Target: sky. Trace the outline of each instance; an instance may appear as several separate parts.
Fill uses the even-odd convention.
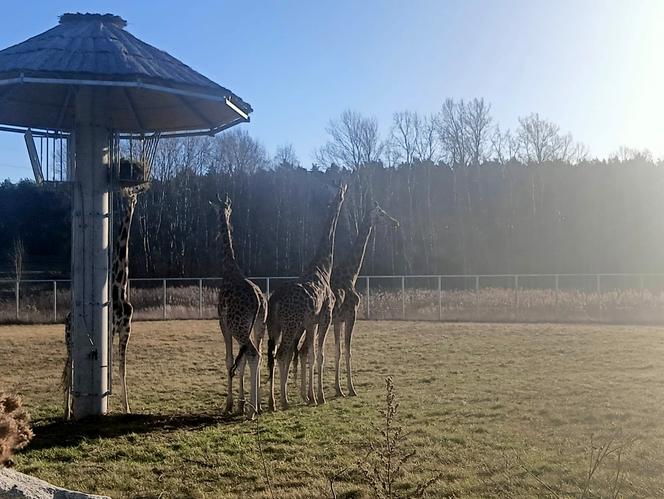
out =
[[[516,127],[519,117],[536,111],[588,146],[593,156],[606,157],[621,146],[650,149],[657,157],[664,157],[664,0],[625,0],[484,0],[449,1],[437,0],[315,0],[172,1],[142,2],[122,0],[106,1],[34,0],[30,2],[9,2],[0,21],[0,48],[8,47],[53,27],[62,12],[110,12],[126,18],[131,34],[165,51],[242,97],[252,105],[251,123],[242,125],[272,153],[281,145],[291,143],[304,166],[311,164],[315,150],[327,141],[325,126],[347,108],[378,119],[383,134],[387,134],[394,111],[412,110],[424,113],[438,112],[444,99],[483,97],[491,103],[493,116],[503,129]],[[0,133],[0,179],[32,176],[22,136]]]

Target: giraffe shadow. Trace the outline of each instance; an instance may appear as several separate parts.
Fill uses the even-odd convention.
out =
[[[131,434],[168,433],[184,429],[193,430],[224,424],[238,423],[246,420],[245,416],[208,413],[199,414],[113,414],[102,417],[88,418],[81,421],[70,422],[59,419],[53,418],[36,421],[33,430],[35,435],[29,446],[31,450],[72,447],[87,439],[111,439]]]

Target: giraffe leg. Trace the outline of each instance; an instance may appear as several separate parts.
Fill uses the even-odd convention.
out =
[[[314,389],[315,350],[315,344],[317,325],[314,325],[307,328],[305,340],[305,345],[307,356],[307,364],[306,368],[308,387],[308,403],[311,405],[317,405],[316,395]],[[304,365],[303,367],[303,375],[304,373]]]
[[[247,360],[246,353],[240,361],[237,372],[239,379],[238,386],[239,384],[238,414],[244,414],[245,408],[245,403],[244,378],[244,373]]]
[[[261,406],[260,380],[261,364],[262,358],[261,351],[262,343],[266,327],[264,322],[260,322],[255,325],[256,337],[256,346],[255,377],[252,373],[252,389],[255,389],[255,400],[252,394],[252,404],[254,404],[255,412],[260,413],[262,409]],[[252,365],[250,362],[250,370]]]
[[[125,413],[129,414],[131,412],[128,400],[128,396],[126,376],[126,359],[127,349],[131,331],[130,328],[131,320],[130,316],[125,316],[120,325],[118,333],[119,333],[119,368],[120,380],[123,398],[124,408]]]
[[[227,394],[225,410],[226,413],[231,413],[233,406],[233,374],[232,370],[234,362],[232,338],[230,333],[226,333],[226,329],[222,326],[226,350],[226,355],[225,359],[227,372],[227,378],[228,382],[227,387]]]
[[[292,354],[290,351],[281,352],[281,355],[278,354],[278,358],[280,371],[281,397],[281,405],[282,409],[288,409],[289,406],[287,390],[288,377],[290,364],[292,358]]]
[[[331,312],[326,312],[321,323],[319,324],[318,329],[317,360],[318,391],[317,396],[319,404],[324,404],[325,400],[323,384],[324,352],[324,347],[326,336],[330,326],[331,318]]]
[[[344,323],[342,322],[334,323],[335,354],[335,388],[336,396],[341,397],[345,396],[341,388],[340,379],[340,364],[342,348],[341,349],[342,331]]]
[[[347,376],[347,383],[349,395],[356,396],[357,394],[352,381],[351,350],[351,341],[357,314],[354,311],[345,323],[345,353]]]
[[[250,402],[249,415],[250,419],[254,419],[255,415],[260,411],[260,403],[259,382],[260,372],[259,368],[260,362],[260,352],[253,350],[247,354],[250,372]]]
[[[298,358],[301,365],[300,392],[301,398],[303,402],[308,403],[310,399],[307,390],[307,350],[306,337],[304,342],[301,347],[302,348],[297,348],[294,354],[294,362],[296,363]]]
[[[275,411],[275,396],[274,392],[275,378],[275,369],[276,345],[277,341],[273,338],[278,335],[269,328],[268,329],[268,345],[267,349],[268,359],[268,379],[269,383],[268,406],[268,411]]]

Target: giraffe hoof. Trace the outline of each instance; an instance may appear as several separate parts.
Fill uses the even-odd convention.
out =
[[[357,393],[354,388],[350,390],[349,391],[349,396],[357,396]]]
[[[338,390],[336,392],[336,397],[343,398],[347,397],[345,396],[347,395],[342,392],[344,391]]]

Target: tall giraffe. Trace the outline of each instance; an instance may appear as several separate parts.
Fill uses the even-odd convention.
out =
[[[139,187],[123,188],[121,192],[126,201],[126,207],[114,248],[111,275],[112,325],[112,339],[117,336],[119,340],[119,372],[125,413],[130,413],[126,380],[126,352],[131,333],[131,324],[133,313],[133,307],[130,302],[128,293],[129,273],[129,251],[130,231],[138,194],[144,192],[146,186],[137,186]]]
[[[313,388],[314,363],[316,335],[324,340],[330,325],[335,300],[330,285],[336,227],[347,186],[343,183],[339,188],[334,200],[330,203],[326,229],[321,239],[314,257],[306,271],[295,281],[278,288],[269,299],[267,324],[268,332],[268,366],[270,383],[269,408],[274,411],[274,365],[275,357],[279,364],[282,408],[288,408],[287,383],[290,364],[305,331],[305,342],[308,359],[308,372],[303,362],[300,393],[304,401],[313,404],[318,403]],[[325,360],[321,349],[316,359],[319,371],[319,383],[318,402],[325,403],[320,384],[320,371]]]
[[[396,228],[399,227],[399,222],[390,216],[380,207],[378,203],[374,202],[372,207],[366,211],[355,242],[346,260],[339,265],[334,266],[331,277],[331,287],[335,297],[335,305],[333,311],[332,323],[334,328],[335,346],[335,390],[337,396],[344,396],[340,384],[341,336],[344,331],[344,346],[348,391],[351,396],[355,396],[356,392],[352,380],[351,357],[351,340],[360,301],[360,296],[356,289],[356,282],[364,261],[367,244],[374,227],[379,223],[389,224]]]
[[[146,190],[148,186],[144,184],[136,187],[129,187],[121,189],[122,196],[126,199],[126,207],[117,238],[115,238],[111,274],[112,324],[112,338],[119,337],[120,380],[123,397],[124,409],[126,413],[130,412],[126,382],[126,351],[131,332],[131,321],[133,313],[133,309],[128,296],[128,264],[130,231],[138,194]],[[67,357],[62,377],[62,382],[64,390],[64,419],[71,419],[73,413],[71,392],[72,382],[71,316],[70,312],[65,319],[65,342],[67,349]]]
[[[223,249],[221,257],[222,261],[221,276],[223,280],[219,290],[219,300],[218,304],[219,322],[226,348],[226,363],[228,378],[226,412],[232,412],[233,397],[232,380],[237,369],[239,373],[240,412],[244,412],[244,370],[248,356],[249,361],[251,382],[250,391],[251,400],[250,415],[252,419],[260,408],[260,364],[262,339],[264,335],[267,312],[267,304],[261,289],[243,275],[236,260],[233,246],[231,218],[232,211],[230,199],[227,195],[223,203],[218,196],[218,203],[210,202],[219,216],[221,228],[220,233]],[[233,338],[239,343],[239,352],[234,362],[233,358]]]

